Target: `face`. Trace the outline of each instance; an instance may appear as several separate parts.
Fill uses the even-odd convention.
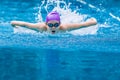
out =
[[[46,22],[47,26],[47,28],[50,33],[55,34],[57,32],[58,32],[59,27],[60,25],[59,21],[53,20],[51,22],[50,20],[47,24]]]

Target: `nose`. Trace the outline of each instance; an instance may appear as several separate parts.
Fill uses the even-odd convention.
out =
[[[52,28],[53,29],[55,29],[54,25]]]

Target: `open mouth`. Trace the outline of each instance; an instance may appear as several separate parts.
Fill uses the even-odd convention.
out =
[[[52,34],[56,33],[54,32],[56,31],[52,31]]]

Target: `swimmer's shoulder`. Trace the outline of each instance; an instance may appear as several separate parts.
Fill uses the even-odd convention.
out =
[[[45,23],[44,22],[40,23],[41,22],[37,23],[36,22],[36,27],[37,27],[39,31],[46,31],[47,29],[47,27]]]
[[[61,24],[60,26],[60,30],[66,30],[65,24]]]
[[[60,30],[66,31],[67,30],[68,30],[67,24],[64,23],[60,25]]]

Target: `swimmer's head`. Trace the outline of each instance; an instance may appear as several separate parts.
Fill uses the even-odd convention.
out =
[[[60,24],[60,16],[58,12],[54,11],[53,11],[49,13],[46,18],[46,23],[48,23],[50,21],[54,20],[59,22]]]

